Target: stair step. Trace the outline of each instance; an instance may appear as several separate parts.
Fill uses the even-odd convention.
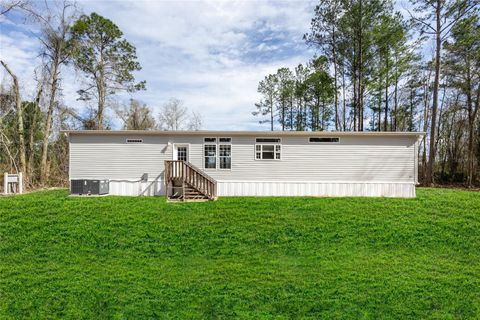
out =
[[[216,199],[208,196],[206,192],[204,192],[192,185],[187,181],[182,181],[182,179],[173,179],[178,182],[182,182],[184,183],[183,187],[178,185],[176,188],[177,192],[176,193],[177,196],[172,197],[168,197],[167,201],[177,202],[192,201],[204,202],[214,200]]]

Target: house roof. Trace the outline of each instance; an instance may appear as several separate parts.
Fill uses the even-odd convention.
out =
[[[210,130],[188,131],[171,131],[149,130],[63,130],[62,133],[69,135],[154,135],[163,136],[180,135],[223,136],[255,136],[259,137],[264,136],[327,136],[331,137],[334,136],[394,136],[403,137],[407,136],[422,137],[426,134],[423,132],[395,132],[349,131],[266,131],[220,131]]]

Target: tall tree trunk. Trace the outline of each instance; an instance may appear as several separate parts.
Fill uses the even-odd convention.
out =
[[[48,178],[48,166],[47,162],[48,154],[49,140],[51,132],[52,125],[53,113],[56,101],[56,94],[58,83],[58,76],[59,60],[57,55],[53,62],[50,87],[50,94],[48,107],[46,119],[44,127],[43,145],[40,169],[41,174],[40,179],[42,186],[46,185]]]
[[[335,115],[335,130],[338,131],[340,125],[339,120],[338,99],[338,89],[337,78],[338,76],[337,65],[336,48],[335,50],[336,42],[336,37],[335,28],[333,31],[332,38],[333,42],[332,47],[333,62],[334,68],[334,81],[335,93],[334,97]]]
[[[466,183],[468,188],[472,187],[473,183],[474,163],[473,144],[474,136],[474,126],[472,122],[471,121],[471,116],[469,111],[469,122],[468,143],[468,162],[467,179]]]
[[[271,97],[270,100],[271,101],[270,106],[270,119],[271,127],[271,131],[273,131],[274,121],[274,112],[273,97]]]
[[[398,109],[398,63],[396,55],[395,58],[395,77],[394,96],[394,104],[393,121],[392,123],[393,127],[392,131],[397,131],[397,119],[398,113],[397,115]]]
[[[345,131],[347,130],[346,125],[346,92],[345,75],[345,71],[343,66],[342,75],[342,89],[343,95],[342,93],[343,101],[343,130]]]
[[[434,181],[433,180],[433,173],[435,161],[436,148],[435,147],[437,114],[438,104],[438,94],[440,74],[441,52],[441,11],[442,1],[438,0],[436,2],[436,37],[435,60],[435,71],[433,91],[433,98],[431,120],[429,151],[429,159],[427,167],[425,185],[432,185]]]
[[[410,88],[410,105],[409,124],[409,131],[415,131],[414,128],[414,93],[415,93],[413,88]]]
[[[106,92],[107,90],[105,80],[104,63],[103,52],[100,52],[99,75],[96,82],[98,94],[98,98],[97,123],[97,130],[103,130],[104,114],[106,98]]]
[[[342,115],[343,127],[343,131],[347,131],[347,100],[345,96],[345,70],[343,70],[342,75],[342,110]]]
[[[98,92],[99,94],[98,99],[97,120],[97,128],[98,130],[102,130],[104,129],[103,125],[104,119],[105,99],[105,90],[104,85],[102,80],[98,85]]]
[[[301,98],[299,97],[295,100],[297,100],[297,105],[295,119],[296,120],[295,127],[297,131],[301,131],[301,107],[302,109],[301,102]]]
[[[358,116],[359,116],[358,123],[358,131],[363,131],[364,107],[364,96],[363,98],[364,93],[363,68],[364,67],[363,54],[363,0],[359,0],[359,15],[358,19],[359,19],[358,50],[358,82],[359,80],[358,87],[359,92],[358,95],[358,102],[359,107]]]
[[[435,144],[435,150],[438,150],[438,146],[440,142],[439,135],[441,131],[442,122],[442,118],[443,114],[444,106],[446,91],[446,84],[443,89],[442,99],[440,105],[438,112],[437,111],[438,115],[437,120],[438,118],[436,133],[437,131],[437,138]],[[457,104],[460,97],[460,96],[458,93],[456,96],[454,105],[456,105]]]
[[[428,85],[428,81],[430,78],[430,73],[424,84],[424,89],[423,87],[424,92],[423,97],[424,108],[423,127],[423,132],[428,132],[429,124],[429,110],[428,105],[429,107]],[[425,184],[426,178],[428,161],[427,160],[427,136],[425,135],[423,139],[422,165],[422,175],[423,181]]]
[[[357,83],[357,78],[356,69],[354,66],[353,79],[353,123],[353,131],[357,131],[357,113],[358,109],[357,102],[358,104],[357,93],[357,88],[358,84]]]
[[[293,99],[295,98],[291,97],[290,98],[290,130],[293,131],[294,131],[295,128],[293,126]]]
[[[359,84],[358,77],[358,60],[359,48],[358,43],[359,41],[358,30],[355,29],[354,32],[355,39],[353,39],[353,60],[352,66],[353,88],[353,131],[358,131],[358,113],[359,109],[358,102],[358,88]]]
[[[360,108],[359,113],[359,131],[363,131],[364,129],[364,88],[365,90],[364,85],[362,80],[361,82],[359,96],[359,104]]]
[[[383,129],[381,129],[382,109],[382,93],[380,88],[379,87],[378,94],[378,126],[377,128],[379,132]]]
[[[15,101],[17,118],[17,124],[19,139],[19,150],[20,166],[20,170],[24,175],[25,179],[28,180],[26,169],[27,169],[26,160],[26,152],[24,130],[23,109],[21,99],[19,85],[17,76],[14,74],[4,62],[0,60],[0,62],[3,66],[9,75],[12,77],[14,86]]]
[[[480,85],[478,85],[475,105],[473,104],[471,91],[470,78],[468,84],[468,90],[469,94],[467,95],[468,113],[469,128],[468,145],[468,161],[467,186],[472,188],[474,180],[475,159],[474,150],[474,142],[475,136],[474,138],[475,122],[477,113],[479,108],[480,100]]]
[[[322,105],[321,120],[320,118],[321,124],[320,131],[324,131],[325,129],[325,103],[326,102],[322,101]]]
[[[307,99],[304,95],[304,99],[303,103],[304,107],[303,112],[304,110],[303,117],[303,129],[301,130],[307,130],[308,111]]]
[[[389,100],[388,96],[389,80],[389,73],[388,54],[387,52],[385,61],[386,65],[385,85],[385,105],[384,124],[384,131],[387,131],[388,129],[388,116],[389,108],[388,104]]]
[[[32,182],[33,178],[34,156],[35,152],[34,148],[35,140],[36,125],[38,114],[38,110],[40,105],[40,101],[43,90],[43,86],[40,86],[40,87],[35,100],[35,107],[32,122],[30,125],[29,140],[29,146],[28,169],[28,175],[30,178],[30,182]]]
[[[317,131],[318,129],[317,124],[318,126],[318,119],[319,113],[318,102],[316,102],[314,106],[311,106],[311,130],[313,131]]]

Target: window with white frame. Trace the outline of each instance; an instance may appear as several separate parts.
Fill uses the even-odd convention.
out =
[[[232,157],[232,147],[231,143],[233,138],[227,137],[204,137],[204,169],[217,169],[217,163],[219,163],[218,168],[223,169],[231,169]]]
[[[231,145],[229,144],[220,144],[219,147],[219,159],[220,169],[231,169]],[[220,140],[222,139],[221,137]]]
[[[281,142],[280,138],[256,138],[255,153],[255,159],[260,160],[281,160]]]
[[[217,149],[217,145],[215,144],[205,144],[204,147],[204,168],[209,169],[216,169]]]
[[[177,160],[184,161],[188,161],[188,147],[186,146],[178,146],[177,149]]]

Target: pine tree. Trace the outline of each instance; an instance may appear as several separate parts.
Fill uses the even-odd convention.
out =
[[[262,96],[261,100],[255,104],[257,110],[252,113],[255,116],[269,116],[269,119],[263,119],[258,122],[263,123],[270,123],[270,128],[272,132],[274,130],[275,110],[275,106],[276,100],[278,79],[277,79],[276,75],[271,74],[267,76],[260,82],[257,90]]]
[[[76,49],[74,53],[74,61],[77,68],[84,73],[87,78],[89,83],[87,87],[79,91],[80,99],[85,100],[90,100],[95,97],[97,101],[97,128],[101,130],[104,125],[104,116],[107,97],[119,91],[127,91],[131,92],[145,89],[145,80],[136,84],[133,72],[142,69],[137,59],[135,47],[125,40],[121,31],[112,21],[101,16],[95,13],[88,15],[84,15],[79,18],[72,27],[72,32],[76,45]]]
[[[288,68],[279,68],[276,75],[278,88],[276,92],[277,96],[276,100],[278,104],[277,108],[279,116],[279,121],[281,125],[283,131],[288,128],[293,129],[292,120],[293,122],[293,118],[294,82],[294,77],[292,71]]]
[[[326,130],[333,114],[331,104],[334,100],[335,93],[334,80],[327,72],[327,58],[323,56],[315,58],[311,61],[311,73],[305,81],[305,85],[309,99],[308,99],[310,107],[310,129],[313,131],[321,131]]]
[[[451,40],[445,43],[446,54],[444,70],[452,77],[451,86],[459,90],[465,98],[465,108],[467,112],[468,126],[467,168],[467,186],[472,187],[474,179],[475,157],[475,127],[480,101],[480,27],[478,15],[473,14],[468,17],[461,20],[452,28],[451,35]]]
[[[432,36],[435,42],[434,73],[434,81],[432,90],[433,98],[431,112],[430,141],[429,146],[429,157],[428,164],[426,169],[425,184],[430,185],[433,183],[433,176],[436,153],[437,125],[439,94],[440,83],[442,42],[447,38],[451,30],[459,20],[471,11],[475,9],[477,5],[477,0],[410,0],[415,7],[416,16],[411,14],[412,19],[421,32]]]

